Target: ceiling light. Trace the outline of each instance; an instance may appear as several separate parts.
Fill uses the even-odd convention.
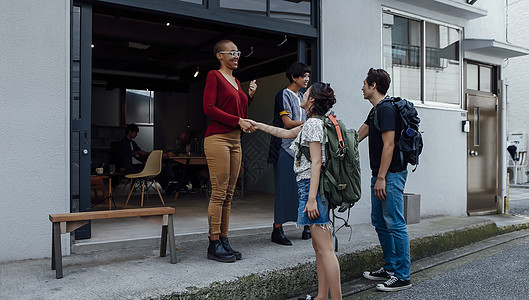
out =
[[[199,74],[199,68],[198,65],[196,71],[193,76],[195,79]]]
[[[143,50],[147,49],[151,46],[148,44],[144,44],[137,42],[128,42],[127,46],[130,48],[133,48]]]
[[[166,26],[170,26],[171,25],[168,21],[166,24]]]
[[[277,45],[277,46],[281,46],[285,43],[286,43],[288,39],[287,35],[284,35],[284,37],[283,41],[278,44]]]
[[[251,56],[254,52],[253,46],[251,46],[250,51],[251,52],[244,57],[247,58]]]

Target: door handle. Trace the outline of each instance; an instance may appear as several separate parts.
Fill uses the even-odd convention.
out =
[[[88,150],[87,149],[83,149],[82,153],[85,155],[89,154],[88,153]]]
[[[471,150],[469,153],[469,155],[473,157],[474,156],[478,156],[478,152],[474,150]]]

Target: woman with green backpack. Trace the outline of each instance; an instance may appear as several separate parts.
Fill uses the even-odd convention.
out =
[[[312,243],[316,256],[316,260],[318,280],[318,296],[314,299],[326,299],[330,289],[331,299],[342,299],[341,293],[340,270],[338,261],[334,251],[331,235],[331,229],[329,215],[329,201],[322,201],[319,191],[320,173],[322,165],[326,162],[323,120],[314,116],[325,116],[335,103],[336,99],[333,90],[329,84],[319,82],[314,84],[304,93],[301,106],[307,113],[308,119],[304,124],[289,130],[268,125],[250,120],[254,127],[280,138],[296,138],[290,147],[296,155],[300,152],[302,147],[308,147],[310,151],[310,160],[303,155],[300,160],[295,162],[293,167],[297,175],[296,180],[298,185],[299,203],[297,224],[301,226],[309,225],[312,237]]]

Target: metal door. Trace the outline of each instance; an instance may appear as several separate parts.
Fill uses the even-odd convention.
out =
[[[90,141],[91,133],[90,129],[91,121],[91,46],[92,24],[92,10],[90,5],[80,4],[74,4],[71,8],[71,100],[71,146],[70,150],[71,170],[71,176],[70,180],[71,188],[71,212],[86,211],[90,211],[91,197],[90,185],[91,139]],[[75,231],[75,235],[76,239],[86,239],[91,237],[91,223],[81,227]]]
[[[469,213],[492,211],[497,211],[498,177],[498,131],[497,96],[467,94],[468,119],[470,120],[470,131],[467,136],[468,140],[468,158],[467,162],[468,170],[468,184],[467,209]]]

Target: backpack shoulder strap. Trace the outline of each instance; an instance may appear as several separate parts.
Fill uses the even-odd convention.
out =
[[[344,140],[343,138],[339,124],[335,116],[332,113],[328,115],[328,117],[331,121],[335,127],[338,139],[339,147],[341,148],[345,148]]]
[[[378,103],[379,104],[386,102],[391,102],[391,104],[394,109],[398,119],[396,120],[402,119],[400,116],[399,112],[399,108],[395,105],[395,101],[396,103],[402,99],[399,97],[392,97],[386,96],[385,98]],[[378,109],[377,111],[378,104],[374,109],[373,116],[373,120],[375,127],[378,131],[381,131],[379,119],[378,121]]]

